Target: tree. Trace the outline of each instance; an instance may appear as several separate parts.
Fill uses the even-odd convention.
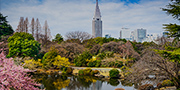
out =
[[[82,42],[84,40],[92,38],[92,37],[89,33],[80,31],[75,31],[73,32],[69,32],[65,35],[67,39],[78,39]]]
[[[173,18],[180,20],[180,10],[179,12],[180,6],[180,1],[178,0],[171,0],[172,3],[168,3],[170,4],[166,6],[168,8],[162,8],[162,10],[167,12],[168,15],[172,15]]]
[[[92,55],[87,51],[86,51],[84,52],[74,59],[74,62],[76,66],[86,66],[88,62],[85,60],[93,58],[92,57]]]
[[[180,48],[177,48],[173,50],[156,50],[161,56],[168,59],[168,61],[170,61],[171,62],[173,66],[172,67],[168,66],[169,69],[170,67],[170,70],[166,70],[167,74],[168,72],[168,76],[169,76],[171,81],[179,88],[180,88],[180,74],[179,76],[180,68]],[[166,69],[164,66],[163,69]]]
[[[24,30],[25,28],[24,32],[28,33],[28,30],[29,24],[27,16],[24,22]]]
[[[48,41],[50,41],[51,37],[51,33],[49,27],[47,23],[47,20],[46,20],[44,25],[45,37],[44,38],[45,42]]]
[[[165,50],[155,50],[155,48],[151,47],[150,47],[143,50],[142,55],[142,57],[133,65],[129,71],[130,71],[130,74],[127,75],[126,79],[132,81],[132,83],[139,83],[140,86],[143,82],[143,80],[147,80],[146,79],[150,81],[161,82],[162,80],[169,79],[178,87],[179,87],[180,82],[179,74],[178,74],[180,70],[180,64],[178,63],[180,59],[180,57],[179,53],[169,52],[170,51],[166,52]],[[153,72],[155,74],[155,78],[150,78],[149,75],[152,75]],[[173,61],[175,62],[172,62]]]
[[[16,32],[24,32],[24,17],[20,17],[19,25],[18,26],[16,30]]]
[[[36,41],[35,41],[33,36],[31,34],[23,32],[16,32],[14,35],[8,38],[8,42],[9,42],[8,44],[9,48],[9,52],[8,57],[16,57],[14,56],[23,57],[29,56],[31,57],[35,57],[35,54],[36,56],[39,52],[40,48],[40,44]]]
[[[58,52],[57,48],[56,50],[55,47],[51,47],[49,51],[50,52],[47,52],[43,57],[43,61],[42,59],[43,66],[45,69],[54,68],[53,63],[56,56],[57,58]]]
[[[39,41],[41,34],[41,26],[39,21],[37,17],[35,25],[35,38],[38,42]]]
[[[70,65],[69,59],[64,57],[62,57],[59,55],[58,54],[56,58],[55,56],[55,61],[53,63],[54,66],[63,67],[61,66],[67,67],[71,66]]]
[[[8,21],[6,19],[7,16],[3,16],[0,12],[0,39],[2,35],[4,36],[13,34],[14,31],[13,30],[10,24],[8,24]]]
[[[53,41],[58,43],[59,45],[63,40],[63,36],[62,38],[61,34],[57,33],[59,34],[56,34],[55,38],[51,41]]]
[[[62,57],[59,55],[59,51],[56,49],[54,48],[56,47],[51,47],[49,51],[50,52],[48,52],[44,55],[43,59],[42,63],[43,61],[43,67],[46,69],[52,68],[56,68],[56,66],[60,67],[65,66],[65,67],[69,67],[70,63],[68,58]]]
[[[35,34],[35,23],[34,18],[32,18],[30,26],[30,30],[32,35],[34,36],[32,37],[35,37],[34,32]]]
[[[166,11],[167,14],[170,15],[175,19],[180,20],[180,1],[178,0],[171,0],[172,3],[168,3],[170,4],[166,6],[168,8],[162,8],[163,11]],[[165,27],[166,31],[170,32],[168,33],[169,35],[169,37],[174,37],[179,40],[180,34],[180,30],[179,32],[180,28],[180,25],[174,24],[173,24],[169,23],[171,24],[167,24],[163,25],[167,27]]]
[[[38,84],[32,79],[28,76],[27,72],[32,72],[31,70],[27,69],[25,69],[21,66],[19,66],[15,65],[13,60],[11,59],[13,58],[6,58],[6,57],[3,52],[0,51],[1,52],[0,55],[0,72],[1,70],[0,75],[0,88],[3,90],[12,90],[10,89],[17,90],[22,90],[20,89],[27,90],[38,90],[40,89],[33,87],[36,86],[41,86]]]

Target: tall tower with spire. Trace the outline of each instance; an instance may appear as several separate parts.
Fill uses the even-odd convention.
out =
[[[95,37],[102,37],[102,23],[100,10],[98,4],[98,0],[96,0],[96,5],[95,12],[92,22],[92,35]]]

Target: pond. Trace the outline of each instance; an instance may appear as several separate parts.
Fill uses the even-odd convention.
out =
[[[41,83],[42,84],[41,86],[42,90],[44,88],[47,90],[113,90],[117,88],[124,88],[126,90],[137,90],[134,87],[134,85],[125,83],[124,81],[117,79],[101,79],[96,77],[88,76],[78,76],[68,75],[70,76],[64,75],[55,75],[57,74],[51,75],[44,75],[40,74],[42,75],[33,75],[33,76],[37,82]]]

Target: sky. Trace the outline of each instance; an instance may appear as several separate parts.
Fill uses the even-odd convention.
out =
[[[0,0],[0,11],[4,16],[8,16],[7,19],[13,28],[15,30],[16,30],[21,17],[25,17],[24,18],[28,17],[30,23],[33,17],[38,18],[41,24],[42,28],[46,19],[50,28],[52,37],[53,37],[58,33],[62,35],[64,37],[66,33],[74,31],[83,31],[92,34],[92,21],[95,9],[95,6],[96,0]],[[177,20],[174,20],[171,16],[166,14],[166,12],[162,11],[161,8],[163,8],[170,3],[170,0],[99,0],[99,6],[101,13],[103,25],[103,38],[106,34],[110,34],[110,35],[115,38],[119,38],[119,33],[122,28],[129,28],[130,30],[141,29],[141,28],[146,29],[148,34],[156,33],[160,34],[164,31],[163,26],[163,24],[176,23],[177,23]]]

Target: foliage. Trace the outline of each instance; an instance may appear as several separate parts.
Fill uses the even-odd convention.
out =
[[[180,31],[179,33],[180,27],[180,25],[174,24],[170,24],[172,23],[168,24],[164,24],[165,28],[164,26],[164,29],[169,32],[167,33],[168,37],[172,37],[176,38],[180,37]]]
[[[140,90],[153,90],[154,89],[153,85],[150,84],[146,84],[141,86],[137,89]]]
[[[1,12],[0,15],[0,40],[2,35],[4,36],[13,34],[14,32],[10,24],[9,25],[7,19],[6,21],[7,16],[3,16]]]
[[[82,42],[83,44],[86,48],[90,48],[90,49],[95,45],[97,44],[102,45],[105,43],[112,42],[110,41],[115,42],[126,42],[126,40],[124,39],[108,38],[102,37],[95,37],[97,38],[93,38],[91,39],[85,40]]]
[[[99,53],[97,56],[97,58],[101,60],[105,58],[106,57],[106,53],[104,51],[103,53]]]
[[[170,4],[166,6],[168,8],[162,8],[163,11],[166,11],[167,14],[172,15],[173,18],[180,20],[179,15],[180,17],[180,10],[179,12],[180,6],[180,1],[178,0],[171,0],[172,3],[168,3]]]
[[[29,69],[34,70],[38,68],[43,66],[41,59],[38,59],[37,61],[33,59],[29,60],[25,60],[24,63],[24,67]]]
[[[57,33],[59,34],[56,34],[55,38],[51,41],[53,41],[58,43],[59,45],[63,40],[63,36],[62,38],[61,34]]]
[[[91,72],[93,72],[92,69],[88,68],[87,68],[83,70],[84,75],[91,75]]]
[[[179,20],[180,20],[179,15],[180,17],[180,10],[179,12],[180,7],[180,3],[179,0],[171,0],[171,4],[170,2],[169,5],[165,6],[168,8],[162,8],[163,11],[166,11],[167,14],[172,15],[173,18]],[[166,31],[170,32],[168,33],[169,37],[174,37],[179,39],[180,35],[180,30],[179,32],[180,26],[180,25],[174,24],[173,24],[169,23],[171,24],[165,24],[165,26],[164,24]]]
[[[119,70],[115,69],[111,69],[109,72],[109,76],[112,78],[118,78],[119,76]]]
[[[0,88],[3,90],[17,89],[18,90],[22,89],[25,90],[38,90],[38,88],[33,87],[36,86],[40,86],[36,83],[35,82],[35,81],[28,76],[27,72],[32,72],[32,71],[28,69],[24,69],[23,67],[19,65],[20,66],[15,65],[13,60],[11,59],[13,58],[6,58],[6,57],[3,52],[1,52],[0,57]]]
[[[164,80],[162,83],[162,85],[163,87],[168,86],[173,86],[174,85],[172,81],[168,80]]]
[[[180,64],[180,48],[174,50],[173,51],[163,50],[154,50],[156,51],[165,58],[167,58],[171,61],[176,63],[176,62]]]
[[[96,59],[97,58],[93,56],[92,59],[88,60],[89,59],[85,60],[88,62],[87,65],[89,67],[94,67],[95,66],[97,61]]]
[[[43,62],[43,67],[48,69],[49,68],[53,66],[53,64],[55,57],[59,56],[58,55],[58,51],[59,50],[55,49],[55,47],[51,47],[49,51],[49,52],[46,53],[43,57],[42,64]]]
[[[81,75],[90,76],[94,76],[94,74],[100,73],[97,71],[95,71],[89,68],[87,68],[83,70],[79,70],[78,74]]]
[[[43,62],[42,60],[43,64],[43,67],[46,69],[59,67],[59,68],[63,66],[65,67],[69,67],[70,63],[68,58],[62,57],[59,55],[58,56],[58,51],[59,50],[55,49],[55,47],[51,47],[50,51],[45,54],[43,58]]]
[[[14,56],[24,57],[28,56],[33,57],[39,53],[40,48],[40,44],[36,41],[34,39],[32,35],[27,33],[21,32],[16,32],[14,35],[8,38],[8,42],[9,42],[8,44],[9,48],[9,52],[8,57],[16,57]]]
[[[66,57],[61,57],[59,54],[58,56],[54,58],[54,62],[52,64],[55,66],[59,66],[60,67],[64,66],[65,67],[69,67],[70,64],[69,59],[65,58]]]
[[[101,60],[97,60],[96,63],[95,67],[100,67],[101,65]]]
[[[74,59],[74,62],[76,66],[86,66],[88,62],[85,60],[93,58],[92,57],[92,55],[87,51],[86,51],[84,52]]]
[[[75,43],[66,43],[68,42],[60,44],[62,45],[62,48],[58,48],[59,52],[61,53],[59,54],[67,58],[71,61],[73,61],[76,56],[83,53],[85,49],[82,45]]]

